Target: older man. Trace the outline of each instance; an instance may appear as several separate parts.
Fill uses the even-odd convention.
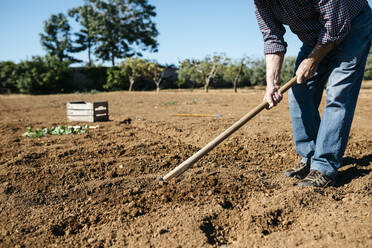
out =
[[[284,176],[302,179],[297,185],[302,186],[309,186],[326,187],[334,184],[347,143],[351,125],[364,72],[367,57],[371,46],[372,32],[372,12],[366,0],[254,0],[256,8],[256,15],[260,30],[263,34],[267,73],[266,77],[267,85],[264,98],[271,108],[281,101],[282,96],[278,91],[280,80],[280,72],[287,45],[283,38],[285,31],[284,25],[288,25],[292,32],[296,34],[303,43],[297,58],[295,72],[297,76],[297,84],[289,91],[289,103],[292,122],[294,142],[297,152],[302,158],[298,165],[286,171]],[[327,102],[321,118],[318,110],[325,84],[327,95]]]

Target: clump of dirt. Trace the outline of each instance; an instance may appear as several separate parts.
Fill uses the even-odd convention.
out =
[[[229,126],[251,108],[261,101],[262,92],[251,91],[235,94],[223,91],[204,94],[197,92],[164,92],[160,94],[144,93],[108,93],[93,95],[11,96],[0,96],[0,143],[0,246],[5,247],[23,246],[28,247],[56,246],[61,247],[196,247],[236,247],[327,246],[335,244],[341,247],[370,246],[372,241],[369,231],[372,226],[372,192],[372,144],[369,138],[372,133],[368,118],[372,104],[370,90],[362,90],[360,101],[350,139],[336,187],[324,189],[298,188],[296,179],[285,179],[282,172],[299,161],[293,146],[288,110],[285,103],[271,111],[264,111],[239,131],[204,157],[187,172],[163,186],[158,183],[157,178],[163,176],[202,147]],[[27,126],[38,128],[67,124],[65,120],[65,102],[75,100],[96,101],[108,99],[110,108],[110,120],[84,134],[45,137],[34,139],[21,137]],[[174,118],[171,113],[220,113],[224,118]],[[164,104],[175,101],[180,104]]]

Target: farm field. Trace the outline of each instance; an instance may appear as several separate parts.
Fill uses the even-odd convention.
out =
[[[165,186],[160,186],[155,179],[164,175],[205,145],[260,102],[263,95],[263,90],[245,89],[236,94],[228,90],[213,90],[208,94],[198,91],[131,92],[34,96],[22,95],[0,95],[0,247],[298,247],[372,247],[372,89],[361,90],[350,138],[336,187],[321,189],[295,187],[297,180],[284,178],[283,171],[299,162],[292,141],[290,117],[286,98],[276,109],[262,112],[182,175]],[[89,123],[100,127],[83,134],[57,136],[53,135],[33,139],[22,136],[27,127],[40,128],[69,124],[66,120],[66,101],[109,101],[110,122]],[[219,114],[223,117],[171,117],[176,113]]]

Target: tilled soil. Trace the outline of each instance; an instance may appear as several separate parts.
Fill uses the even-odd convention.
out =
[[[158,185],[157,180],[205,145],[261,101],[263,92],[259,90],[244,90],[236,94],[225,91],[213,91],[207,94],[200,92],[162,92],[158,95],[152,92],[52,95],[46,96],[0,95],[0,247],[253,247],[372,247],[372,125],[372,89],[365,89],[361,92],[348,147],[336,186],[324,189],[296,187],[297,179],[285,179],[282,172],[299,161],[293,145],[288,107],[286,100],[272,111],[264,111],[202,159],[180,177],[170,181],[169,185]],[[77,100],[94,101],[109,100],[110,122],[97,123],[100,127],[84,134],[42,137],[37,139],[22,137],[27,127],[40,128],[66,124],[66,102]],[[222,114],[220,118],[201,117],[195,118],[171,117],[177,113]]]

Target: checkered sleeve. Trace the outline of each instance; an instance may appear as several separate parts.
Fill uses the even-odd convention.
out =
[[[325,44],[333,42],[339,43],[346,37],[349,32],[351,27],[352,12],[353,10],[349,8],[356,8],[360,6],[349,6],[348,3],[349,0],[318,0],[317,6],[319,9],[320,17],[320,21],[323,27],[318,38],[318,44]]]
[[[283,52],[286,53],[287,44],[284,40],[285,29],[283,25],[276,19],[270,9],[265,6],[261,3],[258,3],[258,1],[254,1],[255,5],[255,12],[259,28],[263,36],[264,42],[264,54],[271,54]]]

